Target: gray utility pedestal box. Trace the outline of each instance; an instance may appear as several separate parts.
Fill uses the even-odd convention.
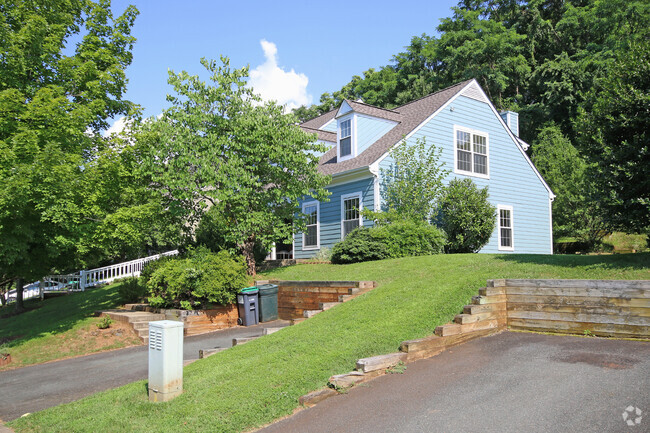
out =
[[[170,400],[182,393],[183,385],[183,337],[184,323],[170,320],[149,322],[149,364],[148,381],[149,401],[156,402],[162,402]]]
[[[255,287],[248,287],[240,291],[237,296],[238,310],[239,315],[238,324],[246,326],[251,326],[259,323],[258,298],[258,294],[259,290]]]

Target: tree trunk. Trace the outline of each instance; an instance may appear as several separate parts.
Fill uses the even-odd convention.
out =
[[[16,301],[15,312],[17,313],[21,313],[25,311],[23,300],[23,290],[24,282],[23,278],[18,278],[14,281],[16,281]]]
[[[0,291],[0,302],[3,307],[7,305],[7,300],[5,296],[11,289],[13,282],[14,281],[9,281]]]
[[[254,244],[255,246],[254,240],[250,239],[245,241],[242,248],[242,253],[245,259],[247,267],[247,271],[248,275],[255,276],[256,272],[255,266],[256,266],[254,254]]]

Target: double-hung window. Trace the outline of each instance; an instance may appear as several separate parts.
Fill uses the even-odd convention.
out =
[[[512,251],[514,250],[513,214],[513,208],[510,206],[497,205],[498,215],[498,236],[499,250]]]
[[[362,221],[360,212],[361,208],[361,193],[355,193],[342,196],[342,238],[344,238],[352,231],[361,225]]]
[[[339,152],[339,157],[345,157],[352,155],[351,119],[347,119],[340,123],[340,129]]]
[[[487,178],[489,176],[488,159],[488,134],[458,127],[455,130],[455,172],[458,173]]]
[[[303,212],[306,216],[306,229],[303,235],[303,249],[318,249],[320,245],[319,232],[319,202],[311,202],[303,204]]]

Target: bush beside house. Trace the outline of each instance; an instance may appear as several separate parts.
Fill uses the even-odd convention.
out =
[[[350,233],[344,240],[336,244],[332,251],[332,262],[338,264],[351,263],[400,257],[436,254],[441,253],[445,244],[445,235],[437,228],[427,223],[410,220],[402,220],[368,228],[359,228]]]

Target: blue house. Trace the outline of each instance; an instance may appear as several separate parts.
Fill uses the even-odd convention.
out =
[[[410,145],[420,138],[442,149],[441,160],[450,171],[447,182],[454,177],[469,177],[480,187],[489,186],[489,200],[497,208],[496,227],[488,244],[480,251],[486,253],[511,253],[552,254],[552,233],[551,208],[554,195],[525,152],[529,146],[519,138],[518,113],[508,111],[499,113],[475,79],[460,83],[394,109],[384,109],[346,99],[340,107],[302,124],[303,131],[317,134],[318,140],[331,148],[320,158],[319,171],[332,176],[332,182],[327,188],[331,193],[329,202],[320,202],[308,199],[301,203],[303,213],[308,214],[307,231],[294,234],[293,255],[296,259],[313,257],[323,246],[330,248],[358,226],[370,226],[374,223],[363,219],[359,209],[381,210],[381,168],[388,168],[392,162],[389,150],[404,140]]]

